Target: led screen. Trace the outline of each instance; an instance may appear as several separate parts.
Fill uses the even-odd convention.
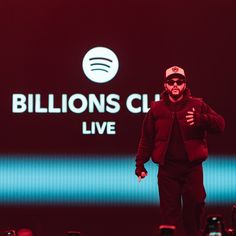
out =
[[[1,159],[1,203],[6,204],[123,204],[158,204],[158,193],[156,187],[157,166],[148,162],[150,170],[149,180],[138,186],[134,172],[134,160],[141,130],[142,121],[152,101],[158,101],[163,90],[163,79],[165,69],[170,66],[177,65],[185,69],[188,84],[193,96],[200,97],[226,119],[226,131],[222,134],[208,137],[211,158],[206,164],[206,184],[209,190],[209,203],[216,204],[231,203],[236,194],[229,189],[234,187],[232,182],[216,187],[217,178],[226,179],[234,178],[235,166],[235,114],[233,104],[235,83],[234,79],[235,37],[234,25],[235,19],[232,3],[226,2],[201,5],[196,3],[178,4],[167,2],[149,0],[144,2],[130,1],[103,1],[99,2],[81,1],[11,1],[5,8],[3,27],[8,33],[3,35],[1,45],[2,69],[0,99],[1,121],[1,143],[0,147]],[[148,189],[150,195],[143,197],[142,188]]]

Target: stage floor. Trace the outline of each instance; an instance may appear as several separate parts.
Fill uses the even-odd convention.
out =
[[[0,225],[1,229],[11,229],[30,228],[33,230],[34,236],[65,236],[67,231],[72,230],[80,230],[84,236],[152,236],[155,229],[159,223],[159,207],[122,207],[118,206],[108,207],[51,207],[36,206],[32,207],[10,207],[2,206],[1,208]],[[206,214],[221,214],[223,215],[226,227],[231,225],[231,206],[219,207],[213,207],[211,206],[206,208]]]

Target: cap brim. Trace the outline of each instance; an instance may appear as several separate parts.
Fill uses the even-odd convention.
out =
[[[172,79],[173,78],[177,78],[186,80],[186,77],[184,75],[177,73],[173,73],[175,74],[172,74],[167,77],[166,76],[166,80]]]

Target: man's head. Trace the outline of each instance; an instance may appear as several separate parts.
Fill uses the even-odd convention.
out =
[[[186,79],[185,74],[183,69],[177,66],[173,66],[173,67],[168,68],[165,73],[165,76],[164,87],[169,96],[175,100],[177,100],[182,97],[183,94],[186,88]]]

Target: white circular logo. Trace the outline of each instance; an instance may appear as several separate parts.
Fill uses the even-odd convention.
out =
[[[109,81],[113,79],[118,71],[119,66],[119,62],[117,57],[115,53],[111,50],[107,48],[103,47],[95,47],[88,51],[84,57],[83,60],[82,64],[83,70],[87,78],[94,82],[99,83],[104,83]]]

